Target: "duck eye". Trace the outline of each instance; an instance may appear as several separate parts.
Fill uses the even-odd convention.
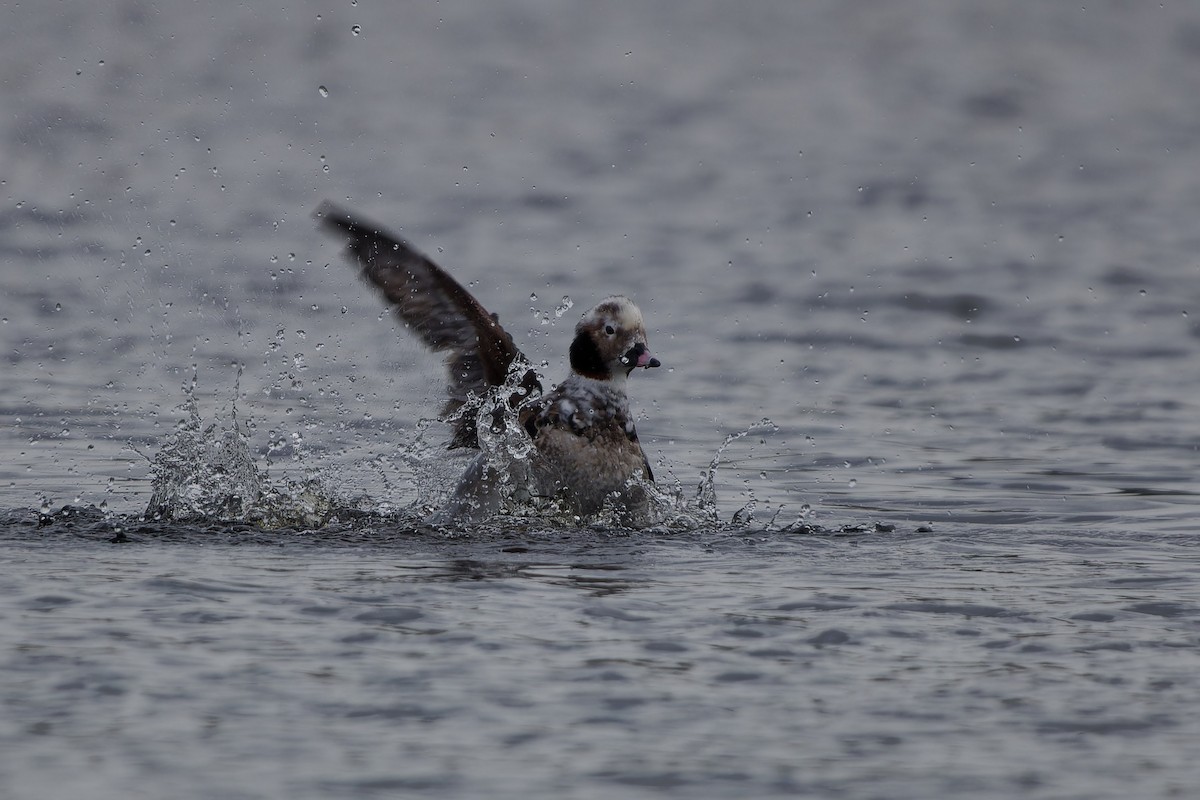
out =
[[[605,333],[610,336],[615,334],[615,328],[611,325],[605,325]]]

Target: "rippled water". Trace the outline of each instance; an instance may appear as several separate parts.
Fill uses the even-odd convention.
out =
[[[997,797],[1188,797],[1200,779],[1195,667],[1200,630],[1196,540],[1200,315],[1200,11],[1190,5],[1113,2],[992,9],[948,2],[641,5],[528,2],[383,7],[350,3],[217,10],[189,3],[20,5],[0,11],[3,168],[0,172],[0,554],[0,797]],[[725,439],[768,417],[774,424],[728,445],[714,484],[718,522],[633,531],[506,521],[476,529],[431,529],[409,509],[454,463],[432,463],[441,366],[395,325],[309,218],[326,196],[395,226],[475,290],[552,378],[561,375],[574,313],[614,290],[636,298],[664,368],[631,380],[639,432],[659,475],[690,497]],[[221,434],[240,429],[251,483],[283,488],[304,513],[242,521],[141,519],[152,495],[151,464],[194,403],[215,447],[176,467],[213,462]]]

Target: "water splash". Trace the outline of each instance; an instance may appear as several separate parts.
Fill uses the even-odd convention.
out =
[[[521,393],[521,383],[530,365],[520,360],[511,366],[505,383],[482,398],[473,398],[457,413],[474,415],[481,452],[466,470],[489,481],[490,495],[468,497],[466,502],[446,492],[441,497],[445,501],[434,517],[440,522],[461,526],[501,516],[512,522],[573,529],[582,525],[606,529],[655,529],[661,531],[684,531],[720,525],[713,483],[723,454],[736,440],[753,433],[776,432],[775,423],[765,419],[726,439],[701,479],[701,488],[694,499],[688,498],[682,484],[667,471],[668,479],[655,482],[633,475],[622,487],[611,494],[600,511],[582,518],[555,500],[538,479],[535,463],[536,449],[519,422],[517,409],[512,402],[514,392]],[[734,525],[743,526],[753,523],[753,515],[747,511],[735,519]],[[427,470],[431,463],[445,463],[444,458],[421,462]],[[462,471],[450,478],[456,484]]]
[[[467,466],[468,460],[474,457],[474,450],[447,450],[445,419],[423,418],[416,425],[413,436],[402,445],[397,455],[398,461],[411,472],[416,496],[407,508],[423,516],[431,515],[444,505]],[[391,492],[399,488],[391,486],[391,478],[396,472],[389,456],[379,456],[373,462],[377,467],[385,485]]]
[[[250,449],[249,425],[239,418],[236,403],[231,404],[229,419],[205,423],[201,416],[195,394],[196,383],[194,375],[191,385],[185,388],[186,400],[176,409],[184,413],[184,417],[151,460],[152,493],[144,517],[150,519],[198,520],[226,522],[249,522],[265,528],[294,527],[318,527],[328,522],[339,504],[329,486],[314,474],[302,482],[274,482],[256,464]]]
[[[563,513],[557,504],[542,495],[534,470],[535,447],[518,419],[519,407],[541,390],[528,379],[533,371],[530,363],[523,358],[516,358],[510,366],[504,383],[481,396],[471,395],[465,404],[445,421],[455,424],[465,416],[474,420],[480,452],[470,454],[470,462],[448,485],[457,488],[443,495],[444,502],[434,517],[439,524],[480,521],[498,514],[516,518],[539,517],[555,519]]]
[[[146,513],[147,517],[190,518],[202,517],[228,521],[243,519],[262,493],[263,483],[249,450],[245,425],[237,420],[235,407],[231,413],[231,422],[226,428],[214,422],[204,426],[193,391],[189,391],[187,398],[180,408],[186,415],[152,460],[150,469],[153,485],[152,495]]]
[[[522,382],[530,365],[521,361],[513,364],[505,384],[482,397],[472,397],[448,420],[423,419],[396,455],[379,455],[367,463],[381,475],[387,493],[416,490],[415,501],[394,506],[377,497],[344,498],[337,487],[345,486],[309,469],[305,481],[274,480],[256,461],[251,449],[251,426],[241,417],[234,401],[226,418],[205,422],[200,413],[194,379],[185,389],[185,400],[177,408],[183,417],[151,461],[152,493],[144,518],[249,523],[265,528],[299,527],[316,529],[342,517],[365,513],[413,521],[426,520],[455,535],[502,520],[504,524],[558,530],[584,527],[678,532],[709,528],[741,530],[757,526],[756,514],[763,505],[753,496],[725,522],[721,522],[715,486],[718,472],[732,447],[746,436],[776,432],[777,425],[765,418],[725,438],[703,473],[692,497],[667,465],[660,464],[658,483],[634,476],[595,514],[581,519],[541,490],[534,469],[536,450],[518,420],[518,407],[527,397]],[[465,413],[475,420],[480,449],[447,451],[444,423],[452,425]],[[487,495],[460,496],[455,491],[465,473],[487,470]],[[776,528],[782,508],[776,509],[766,524],[770,529],[803,531],[811,528],[807,506],[795,522]],[[412,485],[395,486],[395,476],[411,472]]]
[[[406,446],[403,457],[417,477],[423,508],[437,524],[458,528],[493,521],[500,515],[513,524],[527,523],[560,528],[590,527],[682,531],[716,527],[746,528],[755,525],[759,501],[753,497],[724,524],[720,519],[715,486],[718,470],[729,448],[748,435],[778,432],[778,427],[770,419],[763,419],[726,438],[704,470],[694,497],[690,497],[669,468],[655,470],[666,474],[655,483],[634,475],[621,489],[614,491],[600,511],[586,517],[577,516],[544,493],[538,483],[534,465],[535,448],[518,421],[518,411],[510,401],[529,365],[522,362],[513,364],[505,383],[482,398],[473,396],[447,421],[454,426],[464,414],[475,420],[480,452],[469,451],[469,461],[448,456],[442,445],[431,445],[426,436],[434,420],[423,420],[417,439]],[[487,484],[487,494],[457,495],[451,487],[459,485],[464,475]],[[782,508],[775,510],[768,524],[775,525]]]
[[[707,469],[702,473],[695,497],[695,505],[698,510],[710,513],[715,517],[717,510],[715,483],[718,470],[726,451],[736,442],[752,434],[778,432],[778,426],[766,417],[741,431],[727,436],[714,455]],[[753,507],[735,513],[735,522],[739,516],[752,516]]]

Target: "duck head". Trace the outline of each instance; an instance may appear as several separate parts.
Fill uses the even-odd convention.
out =
[[[626,377],[637,367],[647,368],[660,367],[660,361],[651,355],[647,345],[647,337],[641,312],[631,300],[623,296],[612,296],[603,300],[585,314],[576,327],[575,336],[570,348],[570,363],[573,370],[582,376],[597,380],[609,380],[615,377]]]

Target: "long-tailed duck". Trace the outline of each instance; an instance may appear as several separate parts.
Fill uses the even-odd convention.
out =
[[[570,375],[544,396],[540,378],[499,323],[460,283],[407,242],[327,201],[315,213],[326,229],[348,240],[347,255],[361,267],[362,274],[393,306],[398,316],[432,351],[447,351],[448,399],[441,415],[455,426],[450,447],[481,448],[477,419],[481,401],[492,397],[495,426],[489,423],[487,434],[501,429],[506,405],[521,427],[507,430],[530,456],[498,468],[482,453],[465,473],[448,507],[451,517],[479,517],[497,510],[503,493],[520,496],[527,494],[555,501],[574,514],[589,515],[599,511],[611,499],[624,508],[646,500],[638,479],[653,482],[652,470],[638,440],[626,393],[627,378],[635,368],[659,367],[661,362],[650,354],[642,314],[632,300],[620,295],[607,297],[582,316],[569,349]],[[499,387],[508,387],[509,396],[496,398]]]

